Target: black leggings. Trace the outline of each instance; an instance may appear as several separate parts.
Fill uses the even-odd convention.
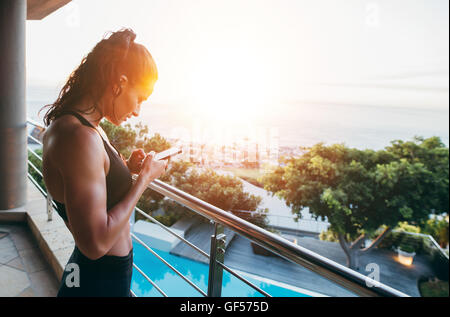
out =
[[[131,297],[130,288],[132,275],[133,253],[133,248],[127,256],[116,256],[106,255],[96,260],[92,260],[83,255],[76,246],[66,266],[61,282],[57,297]]]

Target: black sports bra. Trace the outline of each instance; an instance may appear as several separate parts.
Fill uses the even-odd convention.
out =
[[[98,130],[86,119],[78,113],[74,111],[66,111],[60,115],[70,114],[78,118],[82,124],[95,129],[102,139],[106,150],[110,160],[110,166],[109,171],[106,177],[107,203],[107,210],[111,209],[116,203],[118,203],[129,190],[132,184],[132,179],[131,174],[120,153],[113,145],[113,149],[108,142],[106,142]],[[64,204],[53,199],[57,207],[57,213],[66,221],[68,221],[65,206]],[[113,150],[117,150],[117,153]]]

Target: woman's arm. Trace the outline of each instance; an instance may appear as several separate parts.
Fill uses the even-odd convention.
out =
[[[107,212],[106,200],[105,157],[103,149],[103,144],[96,132],[91,129],[82,126],[78,126],[72,130],[70,137],[57,149],[57,160],[64,163],[60,165],[60,172],[63,178],[65,198],[65,204],[68,218],[75,241],[80,250],[90,259],[96,259],[106,254],[117,241],[121,232],[127,224],[132,212],[148,183],[155,179],[158,173],[150,174],[147,167],[145,177],[140,176],[122,200]]]

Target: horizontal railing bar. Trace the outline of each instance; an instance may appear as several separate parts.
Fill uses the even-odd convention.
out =
[[[42,146],[43,145],[42,142],[30,135],[27,135],[28,138],[30,138],[37,143]]]
[[[247,280],[239,275],[239,274],[235,272],[222,263],[218,261],[216,261],[220,266],[231,274],[233,275],[251,287],[262,294],[267,297],[272,297],[272,296],[252,283]]]
[[[133,267],[146,279],[165,297],[169,297],[165,294],[165,292],[160,289],[143,271],[134,263],[133,262]]]
[[[201,254],[208,258],[209,260],[209,255],[205,252],[190,242],[171,230],[171,229],[166,226],[162,224],[154,218],[141,210],[137,206],[135,209],[141,214],[145,217],[149,219],[157,224],[162,228],[178,238],[179,239],[185,243],[190,246]]]
[[[39,174],[39,176],[43,177],[43,175],[41,171],[29,160],[27,161],[30,166]]]
[[[35,157],[41,161],[42,161],[42,158],[34,151],[29,148],[28,147],[28,151],[30,151]]]
[[[268,217],[285,218],[301,221],[313,221],[321,223],[325,223],[329,224],[327,221],[323,220],[317,220],[311,217],[312,218],[304,218],[302,217],[298,218],[293,215],[282,215],[267,213],[259,211],[235,210],[240,213],[245,213],[253,215],[264,215]]]
[[[43,127],[41,123],[39,123],[34,120],[27,118],[27,123],[28,123],[42,129],[45,129],[45,127]]]
[[[295,221],[296,223],[307,222],[313,222],[326,225],[329,225],[330,223],[326,221],[318,220],[317,220],[313,218],[297,218],[284,215],[279,215],[269,214],[259,213],[260,215],[264,215],[271,218],[289,219]]]
[[[30,173],[27,173],[28,177],[41,193],[42,193],[45,198],[47,198],[48,194],[46,192],[37,182]],[[56,203],[52,200],[52,204],[53,208],[57,209]]]
[[[397,296],[406,297],[409,296],[393,288],[374,280],[316,253],[295,244],[277,235],[267,231],[217,207],[189,194],[182,191],[157,179],[147,186],[153,190],[176,201],[184,206],[209,219],[217,222],[231,229],[261,246],[286,259],[302,266],[328,279],[361,296]]]
[[[207,297],[207,294],[199,288],[182,274],[176,269],[161,257],[153,250],[146,244],[137,237],[132,233],[130,233],[133,238],[142,245],[149,251],[170,268],[177,274],[182,278],[190,285],[193,287],[204,296]]]
[[[37,188],[45,197],[46,198],[47,198],[47,194],[44,190],[37,182],[32,176],[30,173],[27,173],[27,175],[28,177]]]

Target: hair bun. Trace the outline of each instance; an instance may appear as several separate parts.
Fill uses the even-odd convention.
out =
[[[112,51],[115,52],[116,57],[119,61],[123,61],[127,56],[131,45],[134,41],[136,37],[134,31],[129,28],[123,28],[118,31],[110,33],[109,37],[105,37],[104,41],[105,45],[109,46]]]
[[[116,44],[122,44],[127,46],[127,47],[135,40],[136,36],[136,35],[132,29],[128,28],[124,28],[120,30],[115,32],[112,32],[107,39],[110,42]]]

